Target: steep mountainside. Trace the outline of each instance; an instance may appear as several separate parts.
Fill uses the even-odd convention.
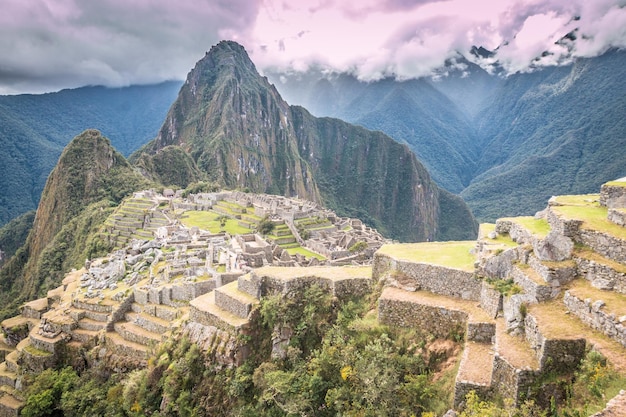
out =
[[[149,188],[151,184],[137,173],[120,153],[114,150],[109,141],[96,130],[88,130],[73,139],[64,150],[57,165],[48,178],[32,227],[24,244],[0,271],[0,303],[3,307],[2,313],[12,310],[21,302],[34,297],[39,292],[58,284],[64,273],[72,267],[78,266],[86,259],[109,248],[99,241],[95,232],[115,205],[124,197],[135,190]]]
[[[626,169],[626,52],[611,51],[598,58],[581,60],[568,67],[551,68],[531,74],[520,74],[509,77],[496,89],[491,105],[478,115],[477,135],[481,140],[481,157],[477,162],[479,174],[461,194],[482,217],[494,218],[503,214],[512,215],[527,214],[539,209],[550,196],[567,193],[578,194],[593,192],[604,182],[625,176]]]
[[[25,212],[36,208],[46,180],[63,149],[70,139],[88,128],[99,129],[112,140],[113,145],[126,156],[154,137],[180,86],[180,82],[167,82],[156,85],[119,88],[87,87],[40,95],[0,96],[0,146],[3,150],[0,155],[0,225]]]
[[[288,105],[269,82],[258,74],[243,47],[233,42],[224,41],[211,49],[189,74],[157,137],[133,156],[133,160],[148,173],[162,149],[180,147],[190,155],[196,167],[211,180],[230,188],[248,188],[252,191],[303,197],[315,201],[320,201],[342,214],[361,217],[388,235],[401,240],[456,239],[471,237],[476,234],[476,223],[467,209],[460,211],[450,209],[464,207],[450,204],[450,198],[441,206],[439,189],[409,149],[383,134],[366,130],[335,119],[313,117],[306,110]],[[460,234],[442,234],[439,225],[451,221],[463,226],[456,229]],[[166,181],[160,173],[154,176]]]
[[[450,70],[449,74],[434,79],[403,82],[384,80],[368,84],[345,75],[321,79],[313,73],[292,77],[275,77],[278,87],[290,102],[301,104],[312,110],[314,114],[332,116],[382,131],[400,141],[408,144],[442,187],[462,195],[479,219],[492,221],[499,216],[530,214],[541,209],[550,195],[594,192],[601,183],[626,175],[626,120],[623,116],[626,105],[626,51],[610,51],[602,56],[591,59],[581,59],[569,66],[548,68],[502,78],[488,73],[467,61],[463,70]]]

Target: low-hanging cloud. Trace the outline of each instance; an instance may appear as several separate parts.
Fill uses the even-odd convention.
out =
[[[253,33],[255,44],[263,44],[265,48],[253,50],[253,57],[260,67],[269,67],[272,71],[299,70],[321,66],[331,71],[350,72],[363,80],[373,80],[389,76],[404,79],[433,75],[448,62],[461,54],[486,67],[496,64],[507,73],[525,72],[541,66],[565,64],[576,58],[597,56],[610,48],[626,48],[626,0],[477,0],[470,2],[465,0],[419,1],[403,0],[365,1],[323,1],[315,8],[282,7],[280,1],[273,3],[272,14],[261,10]],[[480,61],[468,54],[473,46],[482,46],[496,53],[494,57]],[[291,36],[296,27],[305,28],[306,36],[300,37]],[[277,41],[281,41],[281,51],[274,46]]]
[[[406,79],[431,75],[461,54],[467,57],[472,46],[482,46],[496,53],[495,57],[477,62],[486,67],[496,63],[508,73],[531,70],[538,66],[564,64],[576,58],[597,56],[612,47],[626,48],[626,0],[342,0],[290,2],[282,0],[248,0],[107,0],[91,1],[69,0],[0,0],[0,93],[40,92],[92,84],[115,86],[151,83],[171,79],[182,79],[206,50],[222,39],[232,39],[244,45],[261,71],[306,71],[310,66],[336,72],[349,72],[364,80],[392,77]]]

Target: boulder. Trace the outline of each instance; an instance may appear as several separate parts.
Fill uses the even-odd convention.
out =
[[[574,248],[574,242],[568,237],[552,231],[543,239],[537,242],[534,246],[534,252],[537,257],[538,258],[543,261],[563,261],[571,258],[572,252]]]

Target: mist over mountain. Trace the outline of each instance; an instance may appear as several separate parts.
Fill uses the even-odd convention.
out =
[[[0,154],[0,225],[25,212],[36,208],[47,178],[55,165],[63,149],[74,136],[89,128],[97,128],[110,138],[114,147],[127,156],[155,136],[169,107],[175,98],[181,83],[176,81],[154,85],[119,88],[87,87],[39,95],[0,96],[0,146],[3,150]]]
[[[313,71],[306,74],[267,74],[288,101],[304,105],[317,115],[334,116],[373,129],[381,130],[400,142],[407,143],[428,169],[437,183],[451,192],[460,193],[480,220],[490,220],[507,215],[531,214],[543,208],[550,195],[593,192],[604,182],[626,174],[626,122],[623,116],[626,109],[626,52],[612,50],[599,57],[579,60],[568,66],[542,68],[530,73],[515,74],[505,78],[490,74],[468,61],[461,60],[435,78],[405,81],[387,79],[371,83],[360,82],[353,77],[341,74],[328,76]]]

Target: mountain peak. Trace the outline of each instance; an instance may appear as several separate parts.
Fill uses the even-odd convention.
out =
[[[476,234],[476,225],[469,210],[458,214],[456,224],[463,224],[465,235],[441,236],[440,216],[447,208],[439,205],[439,190],[428,173],[406,146],[401,145],[381,133],[372,132],[334,119],[316,119],[306,110],[288,105],[267,79],[259,75],[243,47],[235,42],[223,41],[216,45],[200,60],[189,74],[157,137],[137,154],[138,162],[150,176],[160,154],[167,151],[181,155],[181,149],[191,157],[183,158],[209,180],[228,188],[248,189],[253,192],[294,196],[322,203],[343,216],[359,217],[389,236],[402,240],[431,240],[437,237],[459,238]],[[184,178],[178,177],[176,184],[185,188]],[[174,181],[159,174],[163,182]]]

